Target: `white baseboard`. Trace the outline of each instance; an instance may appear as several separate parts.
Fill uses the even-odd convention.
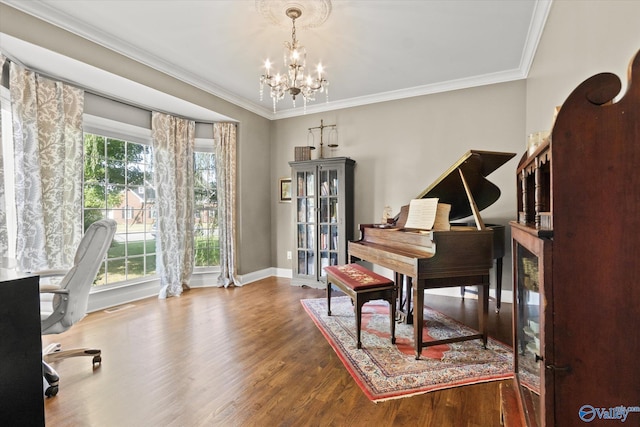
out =
[[[89,296],[89,300],[87,312],[94,312],[151,297],[157,297],[160,289],[160,280],[157,278],[143,282],[126,283],[119,286],[110,287],[103,289],[96,288]],[[219,272],[216,271],[210,272],[194,272],[190,281],[190,288],[214,287],[218,287],[218,280]],[[286,270],[282,271],[278,271],[274,268],[269,268],[239,276],[237,285],[240,286],[279,274],[286,274]],[[291,273],[289,269],[289,278]]]
[[[160,284],[159,278],[145,282],[132,284],[125,284],[121,286],[102,289],[93,290],[89,296],[87,312],[93,312],[98,311],[147,298],[158,295]]]
[[[450,288],[445,288],[429,289],[425,290],[425,294],[437,295],[454,297],[461,298],[461,292],[460,287],[448,287]],[[513,292],[510,290],[501,290],[501,303],[513,303]],[[465,298],[477,299],[477,295],[469,292],[465,293]],[[491,288],[489,292],[490,292],[490,296],[495,298],[496,294],[495,289]]]
[[[89,297],[88,312],[93,312],[151,297],[157,296],[160,288],[160,282],[158,278],[144,282],[130,283],[104,289],[93,290]],[[292,270],[273,267],[238,276],[240,286],[274,276],[286,278],[292,278]],[[189,285],[193,288],[208,287],[217,287],[218,272],[194,272]],[[432,289],[424,291],[428,294],[448,296],[461,298],[460,287]],[[513,303],[513,291],[503,289],[501,302]],[[467,293],[464,298],[478,298],[475,294]],[[490,295],[495,297],[495,289],[490,289]]]

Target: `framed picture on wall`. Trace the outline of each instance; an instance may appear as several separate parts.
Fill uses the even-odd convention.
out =
[[[279,182],[280,196],[280,202],[290,202],[291,200],[291,180],[290,176],[285,178],[280,178]]]

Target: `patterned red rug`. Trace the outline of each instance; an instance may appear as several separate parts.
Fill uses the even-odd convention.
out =
[[[396,345],[391,344],[390,339],[388,311],[389,305],[383,301],[373,301],[364,305],[362,313],[362,349],[357,349],[354,311],[350,298],[345,296],[331,298],[332,316],[327,316],[326,298],[301,300],[302,305],[326,338],[351,375],[369,399],[375,402],[415,395],[442,389],[504,379],[512,376],[513,359],[510,347],[490,338],[485,350],[480,340],[474,340],[424,348],[420,360],[415,360],[415,351],[413,345],[413,325],[396,324]],[[425,306],[423,341],[446,338],[457,335],[474,333],[469,328],[438,312]]]

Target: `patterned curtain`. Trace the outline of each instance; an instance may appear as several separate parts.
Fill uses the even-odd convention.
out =
[[[6,207],[4,180],[4,158],[2,140],[2,117],[0,113],[0,167],[0,192],[0,257],[7,257],[9,254],[9,246],[7,230]],[[6,59],[4,55],[0,54],[0,80]]]
[[[236,252],[236,129],[235,123],[214,123],[214,130],[215,158],[216,163],[218,200],[220,256],[220,274],[217,285],[227,287],[231,285],[241,286],[241,284],[237,279]]]
[[[158,225],[157,252],[157,270],[161,280],[160,299],[173,296],[179,296],[183,290],[189,289],[188,284],[193,271],[194,261],[194,189],[193,164],[195,137],[195,121],[178,118],[162,113],[152,112],[152,131],[154,159],[154,176],[156,192],[156,205]]]
[[[11,61],[10,72],[10,88],[12,111],[15,169],[15,188],[17,223],[16,256],[19,270],[26,271],[66,268],[72,265],[75,252],[82,236],[82,207],[83,145],[82,117],[84,105],[84,92],[80,89],[45,78]]]

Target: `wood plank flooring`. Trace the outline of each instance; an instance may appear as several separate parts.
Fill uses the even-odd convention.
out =
[[[54,365],[61,377],[59,395],[44,402],[47,426],[101,427],[150,426],[472,426],[499,426],[499,382],[468,386],[374,404],[367,399],[300,304],[299,299],[324,297],[325,291],[291,286],[289,280],[273,277],[236,288],[199,288],[185,292],[181,297],[164,300],[153,298],[132,303],[109,313],[104,311],[92,313],[64,334],[43,336],[43,347],[52,342],[60,342],[64,348],[92,346],[102,349],[102,365],[93,370],[89,358],[68,359]],[[426,295],[426,304],[472,326],[477,321],[476,300]],[[511,344],[511,304],[504,304],[500,314],[493,312],[493,302],[490,309],[490,336]]]

